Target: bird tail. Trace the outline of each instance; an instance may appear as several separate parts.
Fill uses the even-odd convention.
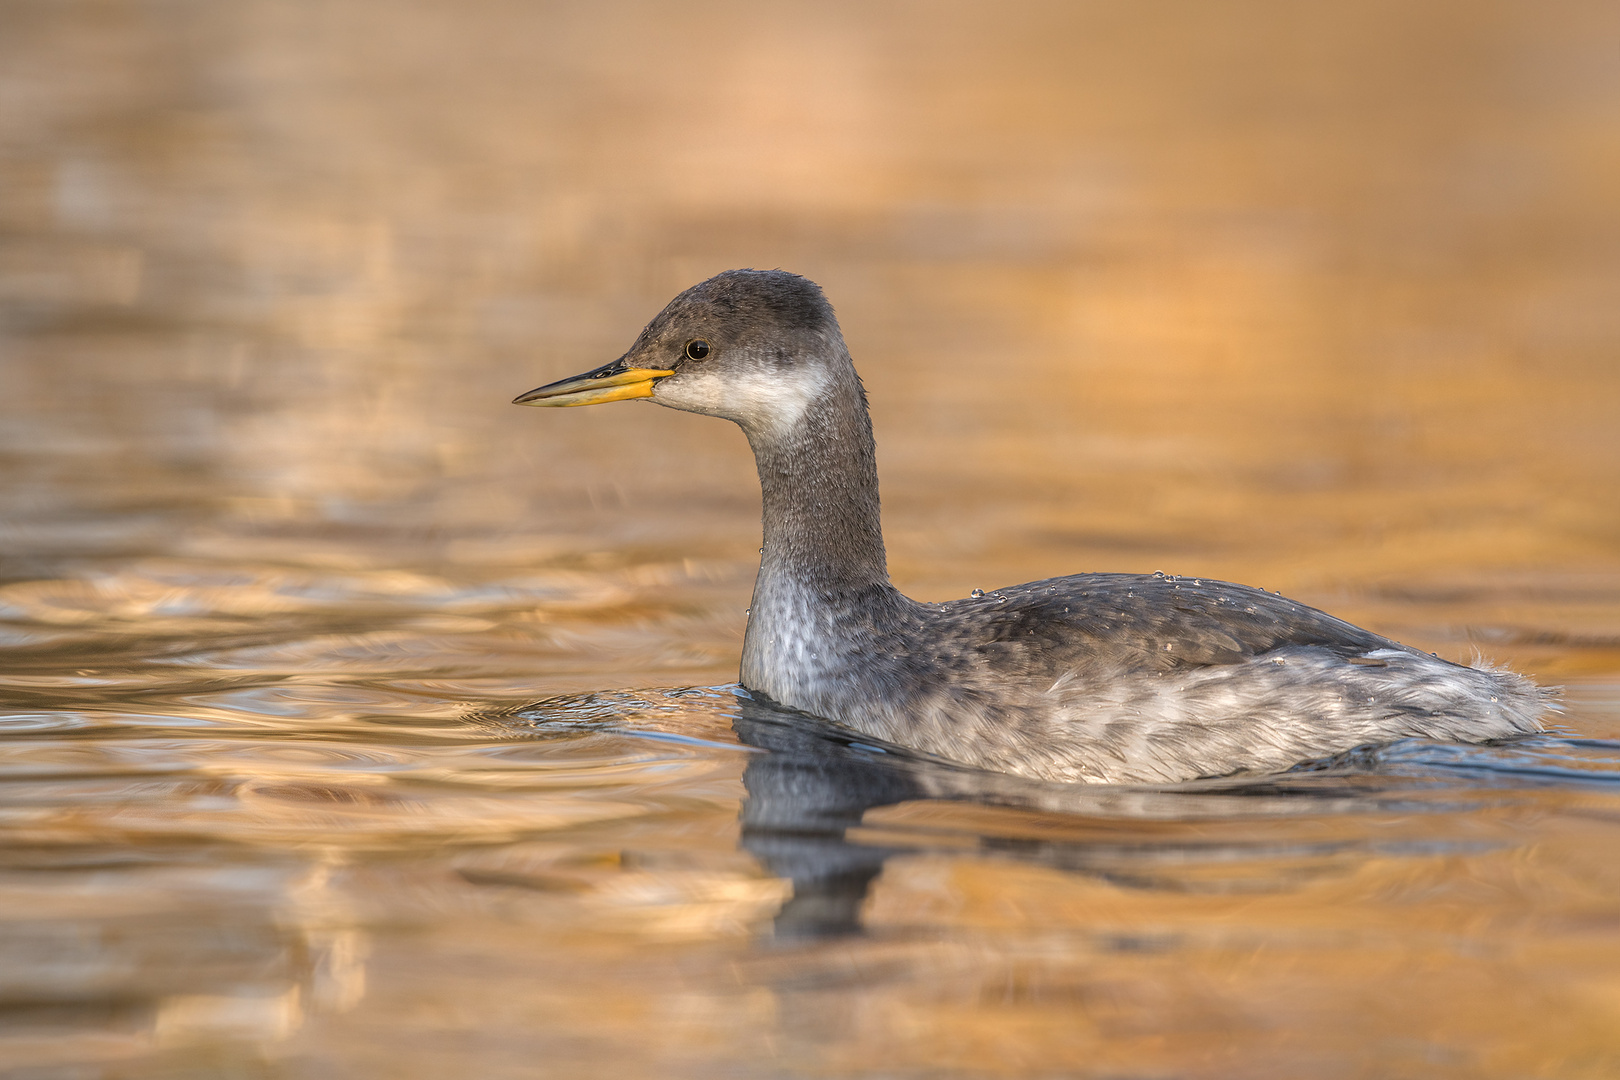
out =
[[[1541,686],[1514,671],[1488,660],[1477,649],[1468,667],[1489,677],[1493,685],[1492,698],[1514,730],[1527,733],[1545,731],[1548,720],[1564,711],[1562,700],[1563,688],[1558,686]]]

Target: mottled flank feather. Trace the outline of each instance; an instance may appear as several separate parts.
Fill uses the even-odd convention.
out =
[[[1269,772],[1361,745],[1414,736],[1448,740],[1481,740],[1538,731],[1551,696],[1516,674],[1484,666],[1464,667],[1401,645],[1296,602],[1241,585],[1122,574],[1088,574],[1031,583],[945,604],[919,604],[891,591],[811,600],[824,617],[795,617],[818,628],[797,658],[755,669],[748,684],[776,699],[887,740],[984,767],[1055,781],[1164,782],[1241,772]]]

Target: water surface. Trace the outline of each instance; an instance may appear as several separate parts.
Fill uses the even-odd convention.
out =
[[[915,5],[372,3],[11,2],[0,39],[0,1018],[0,1075],[23,1077],[861,1076],[866,1077],[1613,1076],[1620,1068],[1620,251],[1620,90],[1613,4],[1365,4]],[[1026,784],[847,739],[752,701],[733,682],[758,545],[758,495],[743,437],[727,424],[638,404],[544,413],[507,406],[513,394],[615,358],[670,295],[718,270],[747,265],[799,270],[828,288],[872,397],[895,582],[925,600],[1077,570],[1163,571],[1263,584],[1454,660],[1482,654],[1568,689],[1555,731],[1500,747],[1400,743],[1285,775],[1141,790]]]

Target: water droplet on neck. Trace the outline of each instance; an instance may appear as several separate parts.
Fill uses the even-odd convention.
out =
[[[970,598],[983,598],[985,594],[983,590],[978,588],[973,588],[970,593]]]

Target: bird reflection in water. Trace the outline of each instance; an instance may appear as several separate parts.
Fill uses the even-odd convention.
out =
[[[786,938],[828,936],[858,931],[862,904],[887,858],[903,849],[852,842],[847,832],[860,825],[867,810],[929,796],[927,786],[903,751],[858,740],[752,700],[743,692],[734,729],[743,743],[769,752],[751,756],[742,778],[747,794],[741,808],[741,845],[774,875],[792,880],[793,893],[775,918],[776,934]]]

